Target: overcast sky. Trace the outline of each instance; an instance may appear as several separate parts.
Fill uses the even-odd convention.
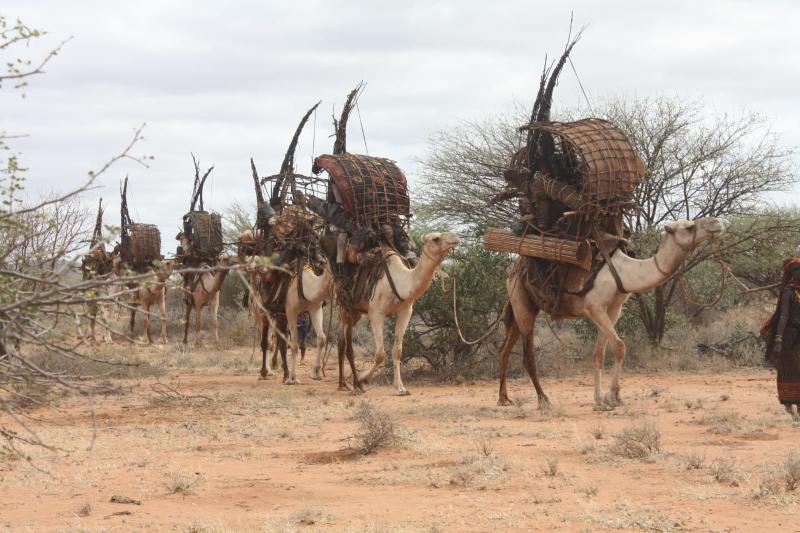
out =
[[[544,55],[556,56],[563,48],[572,9],[576,26],[589,25],[571,57],[591,100],[617,94],[701,96],[712,113],[753,111],[768,116],[786,146],[800,146],[800,2],[673,1],[637,2],[431,1],[204,1],[76,2],[5,0],[0,11],[51,33],[23,53],[34,58],[67,37],[75,36],[48,66],[46,75],[32,78],[24,99],[8,85],[0,91],[1,131],[30,134],[12,143],[30,169],[28,187],[35,193],[72,188],[127,143],[134,128],[146,121],[145,140],[135,152],[156,156],[148,169],[123,161],[103,176],[92,198],[102,195],[108,202],[107,223],[118,224],[118,181],[129,173],[131,213],[135,220],[160,225],[165,250],[174,250],[173,236],[187,207],[193,176],[190,150],[206,165],[217,165],[206,191],[206,206],[221,211],[233,201],[254,202],[248,159],[254,157],[261,175],[276,173],[299,118],[316,100],[323,100],[316,118],[305,130],[297,158],[298,172],[309,173],[312,154],[331,151],[331,111],[340,109],[346,93],[361,79],[368,84],[359,104],[370,154],[395,159],[413,181],[429,135],[466,119],[485,117],[533,100]],[[567,69],[556,92],[556,106],[578,105],[584,101],[572,72]],[[350,121],[348,150],[364,152],[357,115]]]

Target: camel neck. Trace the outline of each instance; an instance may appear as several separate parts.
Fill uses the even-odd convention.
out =
[[[652,290],[666,282],[679,268],[689,251],[681,248],[669,237],[664,237],[655,255],[647,259],[641,260],[634,259],[622,253],[615,254],[612,260],[622,279],[626,290],[632,293],[642,293]]]
[[[417,265],[411,270],[412,274],[411,293],[408,298],[416,299],[428,289],[432,282],[435,271],[442,261],[436,261],[423,251],[421,257]],[[403,264],[399,260],[398,263]]]

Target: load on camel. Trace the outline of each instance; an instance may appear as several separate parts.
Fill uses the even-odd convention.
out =
[[[499,405],[510,405],[505,382],[509,355],[519,336],[523,337],[523,362],[536,390],[540,407],[549,402],[538,380],[533,341],[534,324],[539,313],[543,311],[555,319],[589,318],[597,327],[598,333],[594,350],[595,409],[611,409],[620,404],[620,374],[627,347],[614,329],[624,304],[633,293],[647,292],[666,282],[679,269],[682,262],[702,242],[715,238],[722,232],[722,224],[714,218],[675,221],[666,225],[659,249],[654,257],[640,261],[625,254],[625,214],[636,207],[634,195],[637,186],[646,176],[643,162],[623,132],[615,125],[602,119],[590,118],[564,123],[550,121],[550,112],[554,87],[578,37],[570,42],[557,64],[543,72],[530,123],[521,128],[528,141],[515,155],[504,175],[507,185],[506,190],[493,198],[493,202],[517,199],[521,215],[509,231],[492,228],[485,233],[485,247],[490,250],[520,254],[508,271],[507,284],[508,303],[505,310],[506,338],[500,352],[500,378]],[[610,389],[604,398],[601,394],[602,371],[606,347],[610,341],[614,350],[615,360]]]
[[[148,343],[153,343],[149,328],[151,314],[150,309],[154,304],[159,306],[161,325],[161,341],[167,343],[166,282],[171,274],[172,263],[162,260],[161,249],[161,239],[159,230],[155,225],[132,222],[128,209],[127,198],[128,179],[126,175],[121,191],[121,241],[114,249],[114,269],[117,274],[125,272],[140,274],[151,274],[147,278],[127,286],[133,295],[133,304],[130,308],[130,335],[134,336],[135,319],[137,310],[143,314],[144,330]]]
[[[339,390],[348,390],[344,375],[344,356],[348,358],[354,387],[363,392],[362,382],[369,383],[386,359],[383,330],[385,317],[396,314],[394,345],[392,352],[394,367],[394,385],[398,395],[407,395],[400,373],[403,340],[413,311],[413,304],[429,287],[437,267],[460,240],[453,233],[430,233],[423,238],[423,249],[419,260],[407,232],[411,216],[406,176],[394,161],[382,158],[348,153],[346,149],[346,122],[364,85],[360,84],[349,95],[338,121],[334,119],[335,139],[332,154],[321,155],[314,160],[313,173],[326,172],[328,177],[325,198],[309,197],[304,199],[306,205],[326,221],[326,233],[321,242],[329,260],[334,265],[336,302],[339,310],[341,329],[338,346]],[[352,341],[354,327],[363,314],[368,315],[375,342],[375,353],[372,367],[359,375],[355,366]]]
[[[332,289],[332,273],[320,251],[314,215],[305,209],[299,200],[304,198],[301,188],[308,194],[318,180],[295,173],[294,156],[299,138],[306,123],[319,104],[318,102],[306,112],[294,133],[278,174],[261,179],[251,158],[251,168],[256,194],[257,210],[255,227],[240,235],[239,254],[241,260],[248,259],[249,281],[249,307],[256,319],[261,338],[262,364],[260,380],[274,374],[268,355],[270,344],[271,330],[277,338],[283,365],[283,383],[297,384],[297,354],[299,347],[298,317],[307,311],[317,338],[316,359],[310,373],[311,379],[322,379],[322,354],[327,341],[323,328],[322,305]],[[264,184],[270,184],[269,203],[264,200]],[[287,365],[286,338],[291,349],[290,363]]]
[[[202,269],[201,272],[186,271],[181,274],[183,278],[183,297],[185,314],[183,344],[187,344],[189,325],[192,310],[195,310],[195,344],[200,345],[203,307],[210,306],[212,325],[215,341],[219,344],[219,324],[218,315],[220,290],[229,271],[226,267],[231,266],[233,260],[221,257],[224,246],[222,232],[221,218],[218,213],[205,211],[203,192],[207,178],[214,169],[213,164],[201,177],[199,163],[192,154],[195,172],[189,212],[183,216],[182,229],[175,237],[180,242],[175,257],[179,265],[185,269]]]
[[[106,251],[102,234],[103,214],[102,197],[99,201],[97,216],[88,252],[83,256],[81,265],[82,279],[86,280],[102,278],[107,278],[113,273],[113,255]],[[107,303],[103,301],[103,294],[97,299],[86,304],[86,309],[89,322],[89,341],[94,344],[96,340],[95,332],[96,328],[97,317],[99,313],[103,330],[104,343],[112,343],[111,329],[108,322]],[[98,287],[95,291],[109,292],[107,288]],[[84,335],[79,333],[80,338]]]

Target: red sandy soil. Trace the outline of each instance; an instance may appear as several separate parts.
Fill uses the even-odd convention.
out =
[[[15,531],[456,531],[607,530],[800,531],[800,491],[787,491],[783,479],[787,455],[798,448],[800,432],[776,401],[773,373],[763,369],[709,374],[666,373],[623,376],[623,406],[611,412],[593,412],[591,377],[543,380],[555,408],[540,412],[528,380],[513,380],[509,388],[516,405],[498,408],[496,381],[450,385],[418,381],[407,383],[412,396],[395,397],[390,385],[375,385],[362,397],[337,391],[333,364],[323,382],[311,381],[302,366],[300,386],[285,386],[275,377],[259,382],[254,375],[227,375],[217,369],[198,369],[191,373],[173,373],[159,379],[180,393],[160,394],[152,386],[156,380],[129,381],[131,393],[95,399],[96,439],[92,442],[93,417],[84,398],[65,398],[59,407],[37,410],[35,427],[45,441],[66,451],[32,450],[33,467],[22,460],[0,459],[0,528]],[[359,423],[352,417],[363,401],[391,417],[397,427],[397,440],[369,455],[359,453]],[[644,423],[660,430],[660,451],[640,460],[616,455],[615,434]],[[141,505],[110,503],[114,494],[142,501]]]

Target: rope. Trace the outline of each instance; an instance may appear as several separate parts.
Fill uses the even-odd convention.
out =
[[[684,298],[690,303],[701,308],[707,309],[715,306],[720,302],[724,295],[725,283],[726,275],[729,269],[727,269],[725,263],[720,259],[712,259],[712,261],[716,262],[720,265],[721,281],[719,293],[714,300],[708,303],[702,303],[695,300],[690,296],[684,281],[684,272],[681,270],[677,276],[677,282]]]
[[[335,298],[331,298],[330,303],[329,321],[326,336],[326,342],[325,349],[322,360],[322,366],[321,371],[324,378],[326,375],[326,371],[325,371],[330,353],[330,334],[332,326],[333,309],[335,304]]]
[[[456,276],[454,272],[452,280],[453,306],[454,320],[457,332],[461,341],[465,344],[470,345],[474,345],[483,341],[493,333],[502,320],[503,315],[502,310],[498,315],[497,319],[492,323],[484,334],[476,340],[470,341],[466,340],[460,327],[458,319],[457,306]]]

